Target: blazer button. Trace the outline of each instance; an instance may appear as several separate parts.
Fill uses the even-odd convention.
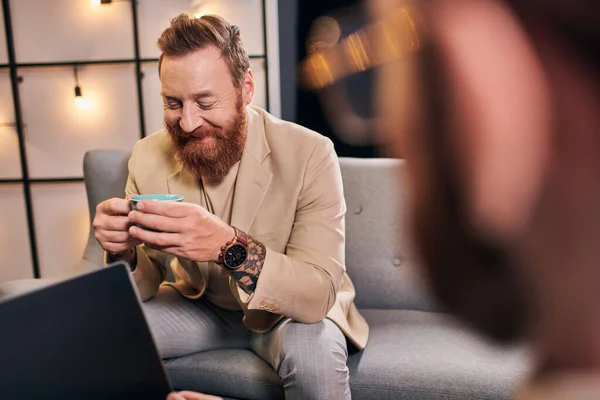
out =
[[[401,265],[401,262],[400,257],[399,259],[398,257],[393,260],[393,265],[397,267]]]

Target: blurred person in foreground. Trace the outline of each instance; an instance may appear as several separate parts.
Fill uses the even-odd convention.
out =
[[[600,10],[592,1],[564,0],[518,2],[433,0],[410,3],[391,0],[371,0],[374,23],[351,41],[329,45],[304,65],[310,87],[324,87],[347,75],[378,65],[377,101],[379,141],[390,145],[395,155],[407,159],[407,180],[414,238],[433,291],[445,307],[478,330],[504,343],[525,339],[535,347],[535,368],[528,383],[515,394],[518,399],[600,399],[600,162]]]
[[[308,129],[278,119],[258,107],[250,106],[254,92],[254,79],[238,28],[211,14],[192,19],[183,14],[173,19],[157,41],[161,52],[159,67],[166,129],[136,142],[130,161],[126,195],[165,193],[184,195],[184,203],[140,201],[133,212],[128,198],[113,198],[99,204],[93,225],[96,237],[110,262],[121,260],[129,261],[156,344],[163,358],[174,358],[212,349],[244,348],[253,350],[279,374],[287,399],[350,399],[347,340],[359,350],[367,344],[368,326],[354,305],[354,286],[345,272],[344,256],[345,248],[344,220],[346,211],[339,163],[331,140]],[[176,281],[164,282],[169,265]]]

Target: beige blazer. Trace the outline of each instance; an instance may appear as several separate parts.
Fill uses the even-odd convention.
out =
[[[355,289],[344,267],[345,239],[344,219],[346,210],[339,163],[331,141],[325,137],[298,125],[280,120],[257,107],[247,107],[248,125],[248,137],[240,164],[235,189],[231,223],[265,245],[267,249],[266,259],[254,293],[249,296],[230,278],[230,290],[245,313],[244,324],[254,332],[266,332],[285,316],[304,323],[316,323],[327,317],[334,321],[355,345],[362,349],[367,342],[369,327],[354,305]],[[137,142],[129,162],[129,176],[125,195],[152,193],[168,193],[184,195],[185,201],[200,204],[200,191],[198,178],[187,172],[172,156],[169,150],[170,143],[166,130],[151,135]],[[185,296],[194,299],[201,297],[207,286],[208,264],[170,256],[141,245],[138,249],[137,267],[133,274],[143,301],[155,295],[166,274],[166,264],[169,260],[176,282],[171,284]]]

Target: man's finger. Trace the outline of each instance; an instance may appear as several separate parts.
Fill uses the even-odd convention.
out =
[[[102,218],[95,221],[96,223],[95,230],[111,231],[120,232],[124,232],[128,231],[131,221],[127,215],[123,216],[114,216],[106,217]]]
[[[154,246],[163,247],[169,247],[179,245],[181,245],[181,236],[175,233],[155,232],[144,229],[136,226],[132,226],[129,230],[129,234],[134,238],[146,243],[150,244]]]
[[[139,201],[136,206],[136,209],[145,213],[165,216],[173,218],[183,218],[190,214],[193,204],[188,203],[161,201],[147,201]]]
[[[131,237],[126,229],[125,231],[103,231],[96,236],[101,240],[105,242],[120,244],[123,243],[127,243]]]
[[[112,198],[99,204],[98,209],[101,212],[105,214],[118,216],[127,215],[131,208],[131,204],[130,200],[123,199],[119,198]]]
[[[161,232],[181,232],[183,225],[181,219],[138,211],[133,211],[129,213],[129,221],[134,224],[138,224],[153,230]]]
[[[222,398],[216,396],[208,395],[200,393],[188,391],[181,391],[177,393],[172,393],[168,396],[167,400],[222,400]]]

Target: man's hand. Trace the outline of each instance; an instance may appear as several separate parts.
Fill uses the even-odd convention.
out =
[[[210,395],[207,395],[195,392],[187,391],[183,391],[175,393],[175,392],[168,395],[167,400],[222,400],[222,398]]]
[[[136,210],[129,213],[129,221],[134,224],[138,224],[158,232],[155,232],[134,226],[129,227],[129,234],[152,248],[197,262],[216,261],[221,248],[225,243],[233,238],[235,234],[234,229],[199,205],[190,203],[150,201],[141,201],[137,203]]]
[[[92,225],[96,239],[104,250],[113,253],[120,253],[125,252],[135,246],[142,243],[142,241],[132,237],[128,231],[131,224],[128,215],[131,209],[130,201],[118,198],[112,198],[99,204],[96,209],[96,214]]]

